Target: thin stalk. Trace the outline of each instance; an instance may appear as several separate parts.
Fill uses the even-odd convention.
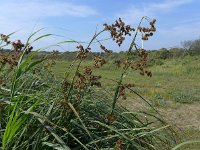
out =
[[[26,49],[29,45],[28,41],[25,46],[22,50],[22,54],[19,59],[16,70],[15,71],[15,75],[12,83],[11,92],[11,99],[15,96],[16,92],[15,94],[16,90],[16,88],[15,90],[17,82],[20,77],[17,78],[17,74],[20,68],[20,66],[26,53]]]
[[[137,28],[133,39],[128,50],[129,54],[130,53],[132,49],[135,44],[135,42],[139,29],[140,26],[142,22],[145,17],[142,17],[139,23]]]
[[[120,79],[117,85],[114,96],[113,101],[112,107],[111,114],[113,114],[115,106],[117,101],[120,88],[121,84],[122,86],[123,77],[126,72],[128,69],[130,65],[130,64],[127,66],[126,66],[120,77]],[[128,62],[130,59],[131,51],[134,45],[136,48],[137,49],[136,45],[135,44],[135,41],[139,30],[139,28],[142,22],[145,17],[142,17],[139,23],[133,39],[128,50],[127,57]]]
[[[71,93],[71,89],[72,91],[75,80],[76,74],[77,74],[83,60],[82,58],[79,62],[73,77],[71,82],[69,90],[67,96],[68,99]],[[88,49],[92,43],[101,33],[105,31],[105,29],[104,29],[99,32],[94,34],[94,35],[90,41],[86,49]]]
[[[123,77],[126,72],[126,70],[124,70],[120,77],[120,79],[117,85],[114,96],[113,101],[112,107],[111,114],[113,114],[116,103],[118,98],[118,94],[120,89],[121,84],[122,86]]]

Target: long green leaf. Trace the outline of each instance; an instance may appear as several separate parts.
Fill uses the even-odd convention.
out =
[[[173,148],[172,149],[172,150],[176,150],[182,147],[182,146],[191,144],[200,143],[200,140],[190,140],[192,141],[187,141],[182,143],[178,145]]]
[[[48,146],[54,148],[52,149],[61,150],[71,150],[69,147],[65,148],[61,147],[59,144],[55,144],[47,142],[44,142],[42,143]]]
[[[40,28],[42,29],[39,29],[36,31],[30,34],[30,35],[27,40],[27,44],[30,42],[31,38],[39,32],[45,28]]]
[[[54,34],[47,34],[40,36],[34,40],[32,41],[34,42],[46,37],[53,35]]]

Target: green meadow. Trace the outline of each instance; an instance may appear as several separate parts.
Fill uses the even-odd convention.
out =
[[[200,56],[185,56],[187,57],[180,58],[161,60],[163,64],[159,65],[155,64],[147,68],[153,73],[152,77],[144,76],[139,74],[138,70],[130,69],[126,75],[124,83],[129,83],[134,84],[133,90],[136,92],[151,104],[161,115],[165,121],[175,128],[180,137],[184,141],[198,139],[200,139],[200,96]],[[93,69],[94,74],[102,76],[101,81],[102,83],[102,87],[96,90],[104,89],[104,92],[110,95],[114,95],[114,89],[116,85],[116,81],[119,79],[121,71],[113,62],[114,61],[110,61],[100,69],[99,68]],[[147,103],[146,103],[137,95],[131,91],[127,90],[127,99],[122,98],[118,101],[118,105],[122,105],[131,111],[147,111],[151,112],[153,108],[149,108]],[[51,71],[55,74],[58,79],[63,79],[68,71],[68,67],[72,62],[73,66],[69,71],[74,72],[77,64],[73,62],[69,61],[57,61],[54,67],[53,66]],[[189,146],[182,147],[182,149],[194,149],[198,150],[200,144],[195,144],[195,143]],[[89,60],[83,62],[82,66],[93,66],[93,60]]]
[[[143,96],[152,101],[156,106],[163,107],[169,103],[191,104],[200,101],[200,75],[199,77],[200,71],[200,56],[187,56],[189,57],[182,58],[162,60],[164,64],[160,65],[154,65],[147,68],[152,72],[153,76],[152,77],[144,76],[140,75],[137,70],[130,69],[126,75],[124,82],[126,83],[130,82],[130,83],[134,84],[134,88],[132,88]],[[120,76],[121,71],[111,60],[104,66],[99,69],[94,67],[93,73],[97,75],[101,75],[102,87],[107,87],[112,88],[117,83],[115,82]],[[69,71],[69,65],[73,62],[67,61],[57,61],[55,65],[52,68],[52,72],[60,79],[65,77],[65,73]],[[83,62],[82,66],[93,66],[92,60]],[[69,72],[74,72],[77,64],[75,62],[74,65]]]

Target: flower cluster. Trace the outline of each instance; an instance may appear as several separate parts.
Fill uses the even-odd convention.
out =
[[[61,106],[63,111],[68,112],[72,111],[71,110],[68,105],[67,102],[68,104],[68,97],[67,92],[69,89],[71,85],[68,80],[64,79],[62,83],[62,87],[63,99],[61,102]]]
[[[125,144],[123,140],[122,139],[118,139],[114,147],[115,150],[124,150],[125,148]]]
[[[104,23],[105,29],[105,30],[109,31],[113,40],[116,41],[116,42],[120,47],[121,45],[125,39],[126,34],[127,35],[131,36],[131,33],[129,32],[134,31],[136,30],[129,25],[125,25],[125,24],[120,17],[115,23],[111,25],[105,24]]]
[[[147,65],[147,60],[148,54],[146,50],[142,49],[141,48],[139,52],[138,53],[139,58],[140,56],[140,60],[137,62],[132,64],[131,68],[134,69],[139,70],[141,75],[145,75],[145,74],[150,77],[152,77],[152,75],[151,71],[149,71],[145,70],[145,66]]]
[[[116,116],[112,113],[111,114],[107,114],[105,117],[105,121],[110,123],[115,121],[116,120]]]
[[[112,51],[107,49],[105,46],[101,45],[100,44],[100,48],[106,53],[111,54],[112,52]]]
[[[19,40],[18,40],[15,42],[13,42],[9,40],[9,36],[2,34],[0,36],[1,45],[3,41],[6,44],[3,46],[12,45],[13,50],[8,53],[9,54],[4,53],[0,53],[0,64],[4,65],[7,64],[9,65],[11,69],[15,67],[16,66],[17,66],[19,58],[24,50],[26,54],[30,53],[33,48],[33,47],[29,45],[25,46],[25,44],[24,44]]]
[[[138,28],[139,30],[142,34],[142,40],[148,40],[150,36],[153,36],[153,32],[157,31],[156,30],[155,25],[154,25],[156,21],[154,18],[153,20],[149,22],[149,23],[151,27],[149,28],[144,27],[140,27]]]
[[[83,73],[79,72],[79,70],[76,74],[76,78],[75,81],[72,86],[73,88],[76,92],[75,91],[76,95],[76,99],[78,100],[81,100],[81,96],[86,92],[88,86],[94,86],[101,87],[101,82],[99,81],[101,78],[101,76],[92,75],[92,70],[89,66],[85,66],[83,69]],[[69,89],[71,85],[67,80],[66,80],[64,80],[62,87],[64,93],[69,90],[71,89]],[[65,97],[67,101],[69,99]]]
[[[49,60],[45,63],[44,68],[49,70],[50,72],[50,68],[52,68],[56,63],[56,59],[59,53],[57,50],[53,50],[49,57]]]
[[[85,66],[83,70],[83,74],[87,77],[91,75],[92,74],[92,70],[89,66]]]
[[[78,46],[77,47],[78,51],[79,50],[77,54],[76,58],[83,59],[87,57],[87,53],[92,49],[88,47],[89,48],[83,49],[85,48],[81,45],[80,45]]]
[[[22,43],[19,39],[17,42],[13,42],[12,45],[14,49],[14,51],[19,52],[20,52],[25,45],[23,44]]]
[[[90,85],[92,86],[96,85],[94,86],[101,87],[101,82],[98,80],[102,78],[101,77],[100,75],[98,76],[94,76],[93,74],[90,78]]]
[[[2,34],[0,34],[0,40],[6,43],[7,45],[11,43],[11,41],[7,39],[9,39],[9,36]]]
[[[21,52],[24,47],[26,48],[24,49],[26,54],[29,54],[33,48],[32,46],[28,45],[25,47],[25,44],[22,43],[21,40],[16,41],[18,42],[12,42],[12,45],[14,49],[14,51],[18,53]]]
[[[118,97],[122,97],[124,99],[128,98],[126,96],[125,89],[128,88],[134,87],[134,84],[132,84],[128,83],[130,84],[125,84],[121,86],[120,85],[119,93]]]
[[[65,79],[62,83],[62,88],[63,92],[65,92],[69,89],[70,85],[70,83],[66,80]]]
[[[92,70],[89,66],[85,66],[83,70],[84,77],[88,80],[86,81],[89,81],[89,85],[91,86],[95,86],[94,85],[98,87],[101,87],[101,82],[98,80],[101,79],[101,76],[98,76],[92,75]]]
[[[106,65],[106,60],[99,55],[97,56],[95,56],[94,61],[94,65],[97,69],[98,68],[104,65],[105,63]]]

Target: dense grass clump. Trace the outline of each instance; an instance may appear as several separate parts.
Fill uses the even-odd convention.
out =
[[[51,36],[47,34],[34,39],[34,36],[38,31],[30,35],[25,45],[19,40],[16,42],[9,41],[9,36],[1,35],[1,47],[11,46],[13,50],[9,53],[1,53],[0,58],[1,65],[0,84],[0,146],[2,150],[6,150],[13,149],[17,150],[26,149],[40,150],[45,149],[71,149],[75,150],[84,149],[113,149],[117,150],[128,149],[132,150],[135,149],[169,149],[177,142],[173,130],[162,120],[158,113],[152,106],[152,105],[141,96],[134,92],[152,108],[153,112],[131,112],[121,106],[117,105],[118,100],[127,98],[126,91],[131,90],[134,85],[129,82],[125,82],[124,78],[132,71],[138,70],[141,75],[151,77],[153,73],[146,69],[147,63],[147,52],[138,46],[135,42],[138,32],[143,33],[142,40],[148,40],[156,30],[155,25],[155,19],[151,21],[148,17],[143,17],[137,28],[133,28],[125,23],[120,19],[111,25],[105,24],[104,29],[94,34],[87,46],[81,45],[77,46],[78,52],[73,63],[68,69],[62,81],[58,80],[49,70],[55,63],[55,59],[56,51],[53,55],[50,60],[43,58],[34,58],[41,49],[30,51],[34,48],[30,44],[44,37]],[[106,94],[101,80],[102,76],[93,73],[93,68],[100,68],[106,64],[106,60],[100,55],[94,56],[94,64],[87,66],[82,66],[85,59],[91,50],[91,45],[97,40],[105,54],[111,54],[111,50],[106,49],[98,39],[102,32],[109,32],[113,40],[120,46],[124,41],[126,36],[130,36],[134,33],[133,39],[128,50],[125,58],[115,62],[120,71],[117,78],[115,87]],[[150,27],[142,27],[141,24],[146,19],[149,23]],[[137,57],[131,55],[134,48],[137,53]],[[76,42],[74,41],[65,41],[68,42]],[[75,65],[75,69],[71,68]]]

